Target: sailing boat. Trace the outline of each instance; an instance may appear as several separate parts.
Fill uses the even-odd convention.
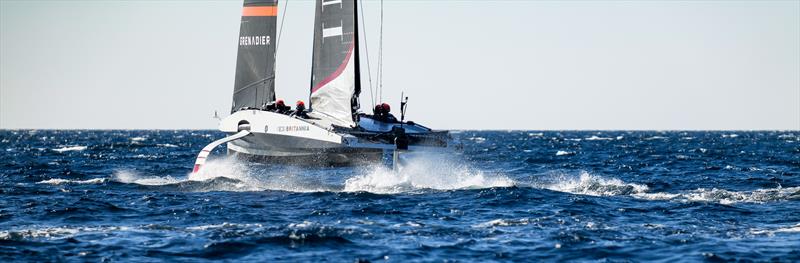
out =
[[[275,40],[277,25],[277,0],[244,0],[240,31],[236,72],[231,115],[220,121],[218,129],[230,135],[206,146],[199,154],[193,172],[200,170],[211,150],[217,146],[226,143],[229,154],[259,161],[322,165],[348,165],[373,162],[382,160],[385,152],[394,152],[395,165],[399,153],[405,151],[445,149],[451,143],[448,131],[436,131],[419,124],[404,120],[407,98],[401,100],[401,120],[387,119],[382,116],[361,113],[359,96],[361,92],[358,12],[355,0],[317,0],[314,26],[313,55],[309,108],[307,114],[290,115],[273,110],[275,105]]]

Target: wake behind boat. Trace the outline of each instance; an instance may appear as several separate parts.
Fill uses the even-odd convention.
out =
[[[384,103],[376,106],[372,114],[363,113],[360,109],[361,80],[358,15],[356,0],[317,0],[316,6],[310,99],[307,111],[303,102],[299,100],[294,110],[285,105],[282,100],[276,100],[275,87],[275,39],[277,28],[277,0],[245,0],[242,13],[235,81],[231,114],[220,122],[219,129],[231,135],[211,143],[201,151],[195,163],[194,172],[199,171],[208,155],[216,146],[226,143],[229,154],[260,161],[321,165],[348,165],[380,161],[386,152],[394,152],[395,162],[399,152],[406,151],[442,149],[452,145],[448,131],[436,131],[419,124],[405,120],[406,98],[402,99],[400,105],[401,119],[397,120],[390,112],[390,106]]]

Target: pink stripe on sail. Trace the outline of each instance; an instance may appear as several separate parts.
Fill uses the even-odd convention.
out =
[[[344,70],[352,55],[355,42],[353,42],[349,48],[348,54],[347,55],[342,63],[337,69],[337,70],[327,77],[317,85],[313,87],[311,92],[313,93],[315,92],[325,85],[337,78]]]

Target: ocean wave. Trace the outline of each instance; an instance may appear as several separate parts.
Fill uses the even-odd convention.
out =
[[[530,219],[526,218],[523,218],[519,219],[496,219],[481,223],[471,226],[477,228],[482,228],[502,226],[518,226],[527,225],[530,223]]]
[[[614,138],[606,137],[599,137],[595,135],[594,135],[584,139],[588,141],[603,140],[614,140]]]
[[[179,146],[172,144],[167,143],[165,144],[157,144],[158,147],[175,148],[179,147]]]
[[[113,181],[126,184],[136,184],[150,186],[173,184],[181,182],[182,180],[174,178],[170,176],[144,176],[140,175],[133,171],[123,170],[115,173],[112,178]]]
[[[475,141],[477,143],[481,143],[487,140],[485,139],[487,138],[479,137],[472,137],[468,138],[468,140]]]
[[[642,184],[628,183],[616,178],[608,178],[589,174],[588,172],[581,172],[578,176],[568,175],[547,176],[532,185],[532,187],[546,189],[554,191],[593,196],[630,196],[638,199],[658,201],[693,202],[707,202],[724,204],[749,203],[763,203],[796,199],[800,199],[800,187],[782,187],[763,189],[758,189],[751,191],[735,191],[713,188],[709,189],[703,188],[682,192],[671,193],[667,192],[649,192],[649,187]]]
[[[238,181],[241,183],[230,185],[217,185],[208,187],[216,191],[258,191],[271,190],[293,192],[329,192],[338,190],[319,183],[304,176],[298,172],[287,170],[272,170],[252,169],[246,163],[239,160],[234,157],[228,157],[208,161],[198,173],[190,173],[187,177],[189,181],[208,181],[217,178],[225,178]]]
[[[73,180],[57,178],[50,178],[52,179],[44,180],[36,183],[39,184],[49,184],[53,185],[68,184],[100,184],[105,182],[108,180],[105,178],[97,178],[85,180]]]
[[[382,166],[373,167],[372,171],[365,174],[346,179],[343,191],[348,192],[369,192],[383,194],[387,194],[416,191],[426,189],[441,190],[474,189],[497,187],[509,187],[514,185],[514,181],[503,175],[489,175],[458,162],[446,158],[427,156],[418,156],[417,158],[409,159],[400,171],[394,171]]]
[[[777,233],[800,233],[800,223],[798,223],[792,226],[790,226],[780,227],[772,229],[754,229],[750,230],[750,233],[756,235],[765,235],[772,236],[776,234]]]
[[[128,236],[132,233],[162,233],[158,235],[197,235],[196,232],[216,233],[227,238],[209,243],[206,247],[223,245],[227,243],[236,244],[238,238],[250,239],[255,238],[268,242],[281,243],[304,242],[320,242],[349,243],[345,236],[353,234],[365,234],[359,230],[347,227],[343,228],[305,221],[297,224],[290,224],[280,228],[278,233],[269,233],[277,229],[268,230],[262,224],[240,223],[225,223],[180,227],[165,225],[112,226],[66,226],[34,227],[9,230],[0,230],[0,241],[49,240],[61,240],[84,236],[89,236],[96,241],[100,239],[115,239]]]
[[[229,229],[252,228],[261,228],[264,226],[261,224],[244,224],[224,222],[219,224],[214,224],[194,226],[184,228],[189,231],[205,231],[211,229]]]
[[[132,158],[139,159],[146,159],[151,160],[155,159],[159,157],[158,155],[154,155],[138,154],[139,155],[132,156]]]
[[[100,233],[105,233],[117,231],[130,231],[134,228],[123,226],[98,226],[88,227],[66,226],[59,227],[47,227],[0,231],[0,240],[14,240],[37,239],[59,239],[70,238],[81,234]]]
[[[592,175],[587,172],[581,172],[579,176],[560,175],[553,177],[546,178],[541,182],[533,186],[554,191],[595,196],[608,196],[627,195],[640,193],[644,193],[649,189],[646,185],[627,183],[615,178],[605,178],[598,176]]]
[[[183,177],[142,175],[134,171],[125,170],[117,171],[112,177],[112,181],[125,184],[133,184],[151,187],[168,188],[173,188],[180,191],[199,192],[220,191],[241,192],[273,190],[293,192],[315,192],[336,191],[336,189],[323,187],[319,184],[309,183],[304,177],[284,172],[278,174],[266,174],[262,171],[254,171],[249,168],[246,162],[242,162],[233,157],[227,157],[219,159],[209,160],[198,173],[190,173]]]
[[[575,153],[575,152],[559,150],[560,151],[557,151],[555,155],[557,156],[570,155],[574,155]]]
[[[88,148],[86,147],[88,146],[64,146],[64,147],[53,149],[51,150],[58,152],[77,151],[82,151]]]
[[[166,225],[153,225],[153,224],[138,226],[60,226],[40,227],[24,228],[13,230],[6,230],[0,231],[0,240],[21,240],[42,239],[55,240],[71,238],[82,235],[93,235],[98,233],[102,233],[106,235],[117,232],[148,232],[159,231],[182,232],[206,231],[217,229],[245,229],[262,228],[262,224],[244,224],[230,223],[226,223],[183,227],[174,227]]]
[[[749,191],[735,191],[713,188],[709,189],[705,188],[700,188],[686,192],[674,193],[641,193],[633,194],[633,197],[648,200],[665,200],[685,202],[710,202],[723,204],[750,203],[762,203],[787,200],[795,198],[800,198],[800,187],[777,187],[779,188],[760,189]]]

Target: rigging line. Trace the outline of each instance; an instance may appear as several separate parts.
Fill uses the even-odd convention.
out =
[[[273,80],[272,84],[273,88],[273,97],[266,99],[271,102],[275,100],[276,95],[274,91],[275,84],[276,84],[274,80],[275,75],[274,74],[276,72],[277,66],[277,58],[278,50],[279,46],[285,19],[287,11],[288,11],[288,1],[290,0],[286,0],[284,4],[283,12],[281,16],[281,23],[275,43],[275,53],[273,54],[273,77],[272,75]]]
[[[367,59],[365,60],[367,61],[368,77],[370,90],[371,108],[374,104],[375,106],[373,91],[373,86],[371,77],[370,58],[368,48],[367,38],[366,31],[366,22],[364,18],[364,14],[363,1],[358,1],[359,6],[361,11],[360,13],[362,22],[361,24],[361,28],[363,28],[363,33],[365,41],[364,40],[365,51]],[[358,42],[358,39],[354,40]],[[356,80],[359,81],[361,80]]]
[[[383,51],[382,47],[383,39],[383,11],[384,7],[383,4],[383,0],[380,0],[380,29],[379,42],[378,75],[378,82],[378,86],[380,101],[382,101],[382,93],[383,87],[382,83],[383,79]]]
[[[281,18],[281,25],[279,29],[278,35],[276,40],[276,44],[275,53],[277,54],[278,49],[280,42],[281,37],[285,19],[287,11],[288,11],[288,4],[289,0],[285,0],[283,11]]]

